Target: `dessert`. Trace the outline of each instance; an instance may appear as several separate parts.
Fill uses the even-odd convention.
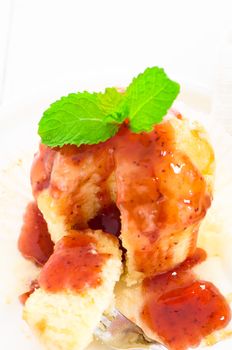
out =
[[[94,330],[100,321],[101,315],[109,306],[111,302],[114,285],[119,279],[121,271],[121,256],[117,241],[115,238],[100,231],[86,230],[82,232],[76,231],[71,231],[68,236],[64,236],[55,246],[54,252],[42,269],[38,280],[39,288],[35,289],[27,301],[24,308],[23,317],[45,345],[47,349],[83,349],[91,342]],[[78,279],[74,277],[78,274]]]
[[[89,146],[85,145],[78,148],[74,146],[65,146],[58,150],[51,149],[43,145],[40,146],[40,152],[36,155],[32,169],[32,187],[39,207],[47,223],[53,241],[57,242],[67,231],[74,227],[81,229],[88,227],[88,222],[92,219],[102,210],[115,203],[120,212],[122,245],[127,251],[126,257],[128,273],[131,279],[134,273],[136,282],[140,273],[146,276],[164,272],[184,261],[186,257],[192,254],[195,250],[198,226],[200,221],[204,216],[211,200],[214,162],[213,153],[202,128],[197,125],[190,128],[187,121],[170,114],[169,119],[156,126],[154,132],[143,134],[132,134],[124,124],[117,135],[104,143]],[[204,155],[203,160],[199,155]]]
[[[205,336],[226,326],[230,319],[230,309],[220,291],[209,282],[199,280],[192,269],[206,258],[205,253],[197,248],[197,236],[200,225],[211,203],[213,196],[214,154],[205,131],[198,123],[190,124],[181,114],[170,108],[179,90],[178,84],[171,81],[161,69],[154,66],[135,78],[125,92],[107,88],[104,94],[88,93],[72,94],[52,105],[44,114],[39,127],[42,143],[33,163],[31,174],[32,189],[36,204],[29,206],[36,223],[43,228],[41,235],[39,230],[33,229],[33,220],[24,223],[18,246],[24,256],[31,259],[42,266],[38,279],[33,288],[22,297],[24,303],[24,318],[48,349],[84,349],[89,343],[102,315],[114,299],[117,307],[127,318],[139,325],[150,338],[159,341],[172,350],[184,350],[191,346],[197,346]],[[32,216],[27,213],[25,219]]]

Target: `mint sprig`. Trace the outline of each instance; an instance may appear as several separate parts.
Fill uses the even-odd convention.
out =
[[[148,68],[141,74],[136,77],[129,86],[126,91],[126,104],[128,105],[128,109],[130,122],[130,128],[132,131],[137,133],[143,131],[150,132],[155,124],[159,123],[166,114],[168,110],[177,96],[180,90],[179,84],[169,79],[163,69],[156,67]]]
[[[104,118],[113,112],[121,102],[122,96],[113,88],[111,89],[106,89],[105,93],[89,93],[87,92],[72,94],[62,98],[51,105],[49,109],[45,111],[42,118],[39,123],[39,134],[43,143],[51,147],[60,146],[67,144],[74,144],[78,146],[82,144],[96,144],[111,137],[118,131],[119,125],[115,123],[105,123]]]
[[[180,89],[179,85],[175,82],[169,79],[163,69],[156,67],[148,68],[141,74],[135,77],[124,93],[120,93],[114,88],[107,88],[104,93],[91,93],[87,92],[79,93],[74,93],[62,98],[51,105],[44,113],[39,123],[39,128],[38,132],[43,143],[51,147],[60,146],[67,144],[74,144],[78,146],[82,144],[95,144],[105,141],[117,133],[120,125],[125,119],[129,119],[129,127],[134,132],[151,131],[154,125],[160,122],[178,94]]]

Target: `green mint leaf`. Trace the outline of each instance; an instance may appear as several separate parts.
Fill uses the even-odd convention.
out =
[[[98,100],[100,104],[101,108],[105,115],[109,115],[116,112],[119,108],[123,100],[124,96],[124,94],[119,92],[118,91],[116,88],[106,88],[104,93],[98,93]]]
[[[180,90],[179,84],[169,79],[163,69],[156,67],[148,68],[141,74],[134,78],[132,82],[126,90],[125,99],[125,103],[128,107],[130,125],[130,129],[136,133],[144,131],[148,132],[152,130],[153,126],[161,121],[177,96]]]
[[[119,92],[117,89],[113,88],[106,88],[104,94],[99,94],[99,99],[101,103],[102,107],[106,113],[104,120],[107,123],[111,123],[111,122],[115,123],[120,124],[128,117],[128,109],[125,103],[124,102],[125,98],[124,97],[124,92]]]
[[[104,93],[89,93],[87,92],[72,94],[62,98],[54,103],[44,113],[39,123],[39,127],[38,131],[43,143],[51,147],[60,146],[67,144],[74,144],[78,146],[82,144],[95,144],[105,141],[116,134],[120,125],[125,119],[129,119],[129,127],[134,132],[151,131],[154,125],[160,122],[178,94],[180,89],[179,85],[175,82],[169,79],[163,69],[156,67],[148,68],[134,79],[125,92],[120,92],[114,88],[107,88]]]
[[[62,98],[51,105],[49,109],[45,111],[39,123],[39,128],[38,132],[42,140],[42,143],[52,147],[58,146],[62,146],[66,144],[74,144],[78,146],[82,144],[95,144],[106,140],[114,135],[118,129],[118,125],[115,123],[108,123],[104,121],[105,116],[110,112],[114,110],[114,104],[118,105],[119,101],[118,95],[111,88],[110,91],[106,91],[105,94],[89,93],[87,92],[72,94]]]

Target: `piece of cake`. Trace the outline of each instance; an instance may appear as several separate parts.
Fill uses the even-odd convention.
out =
[[[156,125],[151,133],[132,134],[126,124],[122,126],[118,134],[105,142],[96,145],[70,146],[54,149],[42,145],[39,153],[36,157],[32,171],[32,184],[37,203],[47,222],[52,239],[54,243],[72,228],[84,229],[88,227],[89,220],[93,219],[101,210],[115,203],[120,212],[121,226],[121,233],[120,238],[125,249],[128,275],[128,283],[136,283],[137,279],[144,276],[157,274],[167,271],[180,263],[195,251],[199,225],[211,203],[214,166],[214,155],[203,128],[197,124],[190,125],[185,119],[171,112],[162,123]]]
[[[21,300],[25,300],[24,318],[49,350],[82,350],[90,343],[95,328],[115,295],[117,309],[143,330],[144,334],[173,350],[182,350],[199,345],[204,338],[227,325],[231,316],[229,305],[216,287],[211,283],[200,279],[193,271],[195,265],[202,263],[207,254],[196,246],[199,228],[212,201],[214,173],[214,153],[203,127],[197,123],[190,123],[171,107],[180,90],[180,86],[169,78],[160,67],[152,67],[137,76],[125,90],[110,88],[98,93],[83,92],[70,94],[53,103],[44,113],[39,123],[38,131],[42,143],[35,157],[31,172],[31,182],[35,202],[27,210],[33,209],[33,220],[26,214],[19,247],[24,256],[43,266],[37,283],[32,284],[33,290],[23,295]],[[115,329],[119,323],[117,318],[111,329]]]
[[[85,348],[91,342],[94,330],[97,326],[103,313],[109,306],[113,300],[113,291],[116,283],[119,279],[121,272],[121,255],[116,238],[101,231],[86,230],[81,232],[73,230],[56,243],[54,252],[42,269],[38,281],[39,288],[32,293],[27,300],[24,307],[23,316],[26,321],[38,337],[48,350],[80,350]]]

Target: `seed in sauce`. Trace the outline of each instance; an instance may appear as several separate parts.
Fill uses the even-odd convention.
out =
[[[207,336],[214,331],[225,327],[228,323],[230,319],[230,309],[225,299],[214,285],[209,282],[198,280],[191,269],[195,265],[201,262],[205,259],[205,255],[204,251],[197,249],[196,253],[174,270],[158,276],[147,278],[143,281],[143,290],[145,297],[145,302],[142,314],[142,318],[146,325],[159,336],[167,347],[172,350],[184,350],[190,347],[195,347],[199,345],[203,337]]]
[[[101,284],[101,272],[104,264],[110,255],[97,252],[96,243],[94,238],[87,235],[84,233],[76,232],[73,235],[64,237],[56,244],[54,252],[42,269],[38,282],[41,287],[50,292],[56,292],[68,289],[78,292],[84,291],[85,289],[90,287],[94,288]]]
[[[162,242],[164,236],[167,242],[171,235],[199,222],[205,215],[207,209],[210,205],[210,198],[207,192],[206,184],[198,170],[187,156],[176,148],[174,128],[167,122],[161,124],[157,124],[152,132],[148,133],[133,134],[124,126],[112,140],[115,145],[115,173],[117,192],[117,205],[121,214],[122,228],[122,240],[124,231],[126,232],[126,242],[133,242],[134,257],[137,270],[146,274],[152,275],[163,270],[168,270],[173,263],[173,257],[170,253],[167,260],[167,251],[162,251]],[[195,239],[193,239],[186,254],[191,255],[195,249]],[[191,234],[197,236],[197,229]],[[184,203],[187,199],[188,205]]]
[[[26,211],[24,215],[24,220],[19,239],[18,244],[19,250],[25,258],[29,259],[40,265],[42,265],[46,263],[53,251],[54,244],[51,240],[50,235],[48,231],[47,224],[44,219],[42,214],[38,208],[37,203],[32,202],[27,205]]]

